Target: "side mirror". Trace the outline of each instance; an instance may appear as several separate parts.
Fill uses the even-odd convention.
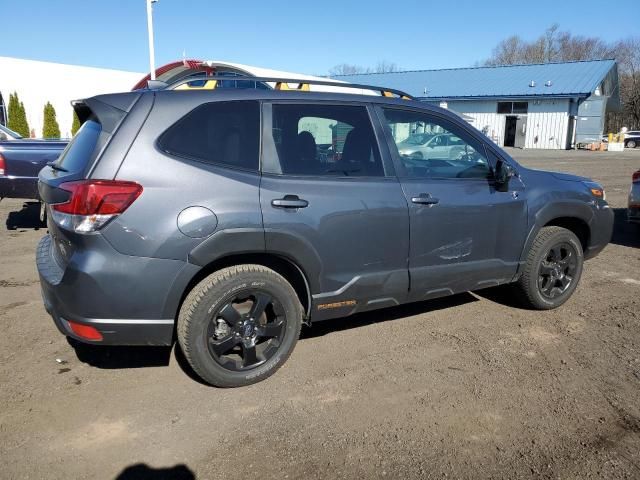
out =
[[[4,132],[0,132],[0,141],[7,141],[8,139],[7,135]]]
[[[504,192],[504,191],[508,191],[510,179],[517,175],[513,167],[507,163],[501,160],[499,160],[496,166],[495,171],[495,176],[496,190]]]

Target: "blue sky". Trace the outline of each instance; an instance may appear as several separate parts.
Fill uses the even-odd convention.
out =
[[[534,2],[473,0],[439,2],[406,0],[399,2],[332,0],[317,1],[283,0],[248,1],[160,0],[154,7],[156,66],[181,58],[184,50],[189,58],[225,60],[277,69],[324,75],[334,65],[344,63],[372,66],[384,59],[407,69],[440,68],[469,66],[487,57],[496,43],[507,35],[518,34],[525,38],[534,38],[555,21],[574,34],[597,36],[609,41],[640,33],[638,21],[636,1],[618,1],[610,13],[603,10],[601,1],[538,0]],[[148,64],[145,0],[38,0],[18,1],[0,0],[3,5],[3,24],[0,30],[0,55],[145,72]]]

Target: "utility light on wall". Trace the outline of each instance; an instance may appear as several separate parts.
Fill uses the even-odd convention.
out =
[[[531,80],[529,84],[529,87],[533,87],[532,88],[536,86],[536,82],[533,80]]]
[[[545,84],[546,87],[551,87],[552,85],[552,81],[550,80],[548,80]]]

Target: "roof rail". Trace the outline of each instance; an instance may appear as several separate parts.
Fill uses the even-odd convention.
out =
[[[393,98],[395,97],[407,100],[413,100],[412,96],[400,90],[384,87],[370,85],[336,82],[311,79],[266,77],[213,75],[189,75],[164,87],[156,83],[153,86],[149,83],[149,89],[181,90],[212,90],[216,89],[218,85],[218,81],[247,81],[274,84],[273,88],[276,90],[289,91],[311,91],[311,85],[315,85],[351,89],[366,90],[374,92],[378,92],[380,96]],[[196,82],[204,82],[200,85],[194,86],[190,84]],[[291,85],[297,85],[292,88]]]

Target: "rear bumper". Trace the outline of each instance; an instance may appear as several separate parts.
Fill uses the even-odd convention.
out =
[[[591,233],[588,245],[584,253],[585,259],[589,259],[594,257],[600,253],[607,245],[611,240],[613,232],[614,220],[614,214],[613,210],[607,205],[595,209],[595,213],[591,223]]]
[[[627,212],[627,220],[631,223],[640,223],[640,205],[634,206],[636,205],[633,205],[628,207]]]
[[[174,316],[183,290],[177,291],[185,281],[176,282],[185,264],[177,261],[121,255],[110,247],[104,239],[98,239],[105,245],[89,252],[79,252],[64,269],[59,266],[52,253],[52,239],[48,234],[39,243],[36,257],[44,305],[60,332],[79,341],[86,343],[113,345],[172,345],[174,329]],[[68,321],[94,327],[102,334],[103,340],[93,341],[80,337],[71,330]]]
[[[38,198],[37,177],[0,176],[0,198],[13,198],[36,199]]]

